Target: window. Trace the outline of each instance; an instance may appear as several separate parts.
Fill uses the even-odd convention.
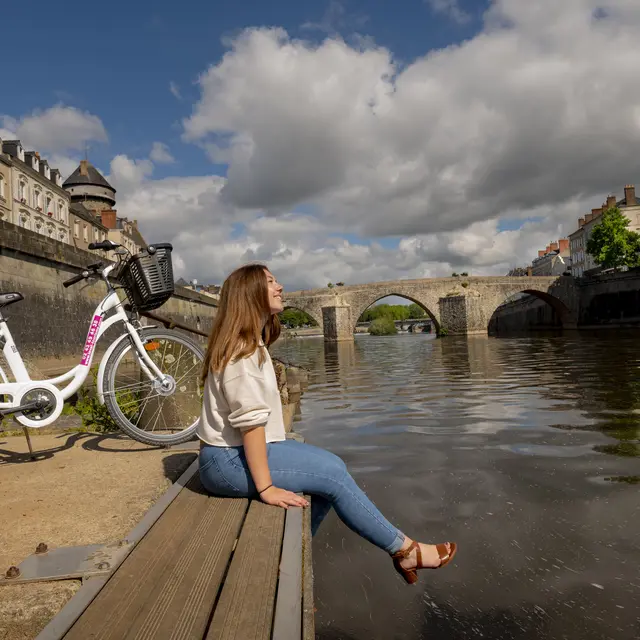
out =
[[[86,224],[84,224],[83,227],[83,238],[85,242],[88,242],[88,228]]]
[[[30,221],[30,217],[29,213],[25,211],[21,211],[19,215],[19,225],[24,228],[26,229],[30,229],[31,228]]]
[[[44,229],[43,220],[40,218],[36,218],[35,221],[35,230],[39,233],[44,233]]]
[[[59,218],[61,222],[66,223],[67,222],[66,217],[66,213],[63,201],[59,199],[58,204],[58,206]]]
[[[26,204],[26,183],[22,178],[19,182],[18,191],[18,196],[20,200],[23,204]]]
[[[37,210],[42,210],[42,199],[41,192],[35,188],[34,193],[34,208],[39,209]]]
[[[5,182],[4,175],[0,174],[0,197],[5,198],[6,198],[5,191]]]
[[[79,237],[79,224],[78,220],[75,220],[74,223],[74,237],[77,238]]]
[[[46,200],[46,209],[47,215],[53,217],[54,211],[54,206],[52,197],[48,194],[47,193]]]

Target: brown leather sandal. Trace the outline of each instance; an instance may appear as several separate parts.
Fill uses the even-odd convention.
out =
[[[409,547],[403,551],[399,551],[392,555],[393,563],[395,568],[408,584],[414,584],[418,581],[417,569],[427,568],[438,569],[447,565],[453,558],[457,551],[457,543],[450,543],[450,551],[447,550],[446,544],[437,544],[436,547],[440,560],[440,564],[435,567],[428,567],[422,564],[422,557],[420,547],[418,543],[413,541]],[[409,557],[411,553],[416,548],[417,558],[417,567],[410,569],[405,569],[400,565],[400,561]]]

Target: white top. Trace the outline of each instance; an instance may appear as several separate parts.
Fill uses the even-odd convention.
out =
[[[200,440],[210,445],[224,447],[238,446],[243,444],[241,430],[252,427],[265,426],[266,442],[282,441],[286,439],[281,402],[274,367],[267,349],[261,345],[251,356],[230,362],[221,373],[209,373],[206,379],[201,417],[196,432]],[[259,353],[261,349],[265,357],[262,367],[259,364]]]

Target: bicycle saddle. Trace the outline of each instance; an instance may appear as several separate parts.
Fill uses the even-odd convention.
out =
[[[12,292],[10,293],[0,293],[0,309],[1,309],[15,302],[23,300],[24,298],[22,294],[18,292]]]

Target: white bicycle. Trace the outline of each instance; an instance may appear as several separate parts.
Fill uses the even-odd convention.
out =
[[[110,327],[117,326],[121,331],[104,353],[97,374],[97,393],[100,403],[105,405],[111,417],[127,435],[146,444],[167,446],[187,441],[193,437],[200,414],[202,395],[201,371],[204,355],[198,343],[184,333],[140,324],[140,312],[158,308],[172,295],[174,288],[170,244],[156,244],[134,256],[114,242],[92,243],[89,248],[116,252],[118,263],[105,266],[100,262],[89,266],[81,273],[64,282],[63,286],[68,287],[82,281],[102,279],[107,285],[107,294],[97,307],[92,318],[79,364],[65,374],[46,380],[32,380],[2,314],[2,309],[25,298],[18,292],[0,294],[0,346],[13,378],[11,382],[0,366],[0,416],[14,415],[19,423],[26,427],[37,428],[49,425],[59,418],[66,400],[79,390],[88,376],[97,342]],[[125,292],[130,304],[120,299],[114,285]]]

